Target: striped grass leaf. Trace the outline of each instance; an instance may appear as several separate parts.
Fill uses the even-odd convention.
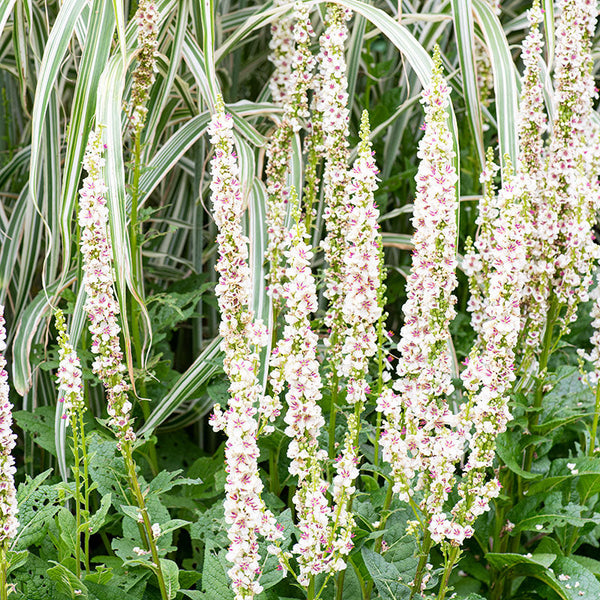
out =
[[[123,159],[122,108],[125,79],[125,67],[119,56],[113,56],[101,76],[99,86],[104,92],[99,96],[96,111],[96,125],[102,127],[106,145],[104,173],[104,177],[107,187],[107,197],[109,209],[110,227],[115,273],[115,281],[121,317],[122,331],[130,377],[134,382],[130,325],[128,321],[127,292],[128,289],[140,307],[147,335],[150,331],[150,321],[142,299],[141,282],[134,280],[126,207],[125,172]]]
[[[549,68],[552,66],[554,58],[555,36],[554,4],[554,0],[543,0],[544,18],[544,25],[546,45],[547,55],[547,64]]]
[[[452,6],[458,55],[463,87],[463,94],[469,119],[469,123],[480,167],[483,171],[485,163],[481,107],[477,82],[477,67],[474,53],[475,43],[472,0],[452,0]]]
[[[32,115],[31,154],[29,184],[33,198],[38,196],[38,182],[40,178],[40,169],[43,125],[51,94],[55,87],[76,22],[85,4],[79,0],[66,0],[62,5],[44,48],[44,52],[38,76]]]
[[[266,223],[266,212],[267,194],[262,182],[255,176],[248,205],[250,248],[249,264],[253,280],[251,305],[253,309],[255,317],[263,322],[269,332],[273,331],[273,314],[271,297],[266,290],[266,278],[267,272],[264,258],[268,243],[268,237]],[[271,352],[272,336],[269,334],[267,345],[260,351],[260,367],[258,376],[264,393],[266,389],[268,377],[268,358]]]
[[[126,28],[126,24],[123,4],[123,0],[113,0],[113,11],[116,22],[117,38],[118,38],[119,48],[122,57],[124,68],[127,61],[127,44],[125,32]]]
[[[17,0],[0,0],[0,34],[2,33],[11,14],[16,1]]]
[[[212,91],[212,87],[205,70],[204,56],[193,36],[187,31],[185,37],[183,47],[183,57],[195,80],[199,88],[201,96],[205,102],[209,105],[213,96]]]
[[[497,123],[501,162],[504,167],[504,157],[507,153],[514,166],[518,157],[518,143],[516,126],[518,110],[518,101],[515,69],[507,40],[500,23],[491,6],[484,0],[473,0],[473,5],[489,49],[495,86],[496,119]]]
[[[1,236],[2,243],[0,247],[0,304],[5,305],[10,279],[16,265],[20,246],[19,242],[23,234],[24,225],[26,216],[33,208],[28,201],[29,187],[26,185],[21,192],[12,212],[5,233]]]
[[[62,237],[63,265],[69,266],[70,262],[72,225],[82,167],[82,162],[89,133],[92,126],[92,117],[95,112],[99,80],[108,60],[115,26],[114,12],[111,3],[101,0],[95,0],[90,15],[90,21],[87,25],[89,30],[89,36],[84,46],[74,93],[71,113],[66,138],[66,148],[63,173],[63,187],[60,205],[61,209],[60,226]]]
[[[204,133],[210,120],[210,115],[206,112],[187,121],[182,127],[178,128],[175,132],[152,158],[140,177],[140,207],[147,200],[152,192],[192,146]]]
[[[203,389],[213,376],[222,369],[222,354],[219,348],[221,338],[217,337],[206,347],[190,367],[178,378],[169,391],[159,402],[138,432],[140,436],[148,435],[171,416],[175,410],[188,400],[204,396]],[[195,409],[206,415],[213,403],[211,399],[204,397],[201,401],[202,407],[195,406]]]
[[[32,373],[30,355],[33,343],[40,343],[44,334],[44,328],[39,327],[46,319],[50,311],[50,305],[48,301],[48,296],[55,296],[73,284],[77,278],[73,270],[63,281],[58,280],[48,285],[46,289],[39,292],[33,300],[26,307],[19,320],[12,348],[13,358],[13,384],[17,392],[22,396],[28,393],[32,384]]]
[[[414,246],[411,235],[383,232],[382,237],[383,246],[388,247],[395,248],[403,250],[413,250]]]
[[[12,37],[16,70],[20,91],[19,95],[24,113],[28,113],[26,102],[27,96],[28,80],[29,70],[28,65],[29,59],[28,55],[27,32],[27,26],[25,14],[25,2],[18,2],[14,11]]]
[[[354,21],[352,28],[348,51],[347,65],[348,95],[349,109],[352,113],[352,106],[354,101],[357,77],[358,77],[359,65],[364,45],[364,38],[367,21],[362,15],[357,15]]]
[[[202,47],[204,51],[204,64],[205,70],[208,80],[210,96],[204,99],[208,102],[209,109],[213,112],[217,98],[220,92],[216,70],[216,63],[214,54],[215,46],[215,4],[214,0],[200,0],[200,9],[202,36]]]

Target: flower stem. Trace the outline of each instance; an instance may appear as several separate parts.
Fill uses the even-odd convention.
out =
[[[414,598],[416,593],[420,591],[425,569],[429,555],[430,550],[432,546],[432,541],[429,529],[426,528],[422,544],[420,556],[416,574],[412,586],[410,600]]]
[[[121,451],[124,458],[128,476],[130,488],[133,493],[142,518],[142,524],[145,535],[146,541],[150,550],[153,562],[156,568],[155,572],[157,577],[162,600],[169,600],[166,588],[156,544],[153,534],[150,520],[143,495],[138,481],[135,462],[133,458],[131,444],[124,440],[121,444]]]
[[[3,547],[0,554],[0,600],[7,600],[8,596],[8,590],[7,575],[8,567],[6,557],[6,549],[7,548]]]
[[[588,454],[591,458],[594,454],[596,446],[596,440],[598,425],[600,414],[600,381],[596,385],[596,391],[595,408],[594,415],[591,432],[590,445]]]
[[[452,547],[452,548],[446,557],[446,562],[437,600],[444,600],[447,592],[449,579],[460,553],[460,547]]]
[[[78,433],[78,427],[76,415],[73,411],[71,418],[71,426],[72,432],[74,460],[73,471],[75,487],[76,536],[75,553],[75,573],[78,579],[81,577],[81,510],[83,501],[81,491],[81,475],[80,471],[81,459],[79,453],[79,449],[80,443]]]

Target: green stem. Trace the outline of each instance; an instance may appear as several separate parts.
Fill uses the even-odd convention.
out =
[[[79,580],[81,577],[81,510],[82,503],[80,466],[81,462],[79,451],[79,441],[77,420],[74,412],[71,416],[71,424],[73,444],[74,463],[73,468],[75,490],[76,536],[77,540],[75,546],[75,574]]]
[[[596,384],[596,391],[595,408],[593,421],[591,434],[590,445],[588,454],[591,458],[594,454],[596,446],[596,440],[598,425],[600,414],[600,382]]]
[[[414,581],[413,582],[410,598],[412,600],[415,596],[415,594],[420,593],[422,581],[432,545],[432,541],[430,533],[426,528],[424,536],[418,565]]]
[[[452,547],[446,559],[446,563],[443,575],[442,582],[441,582],[437,600],[444,600],[447,592],[448,584],[450,576],[455,565],[457,561],[460,551],[460,547]]]
[[[336,424],[337,404],[339,380],[335,365],[332,365],[333,368],[331,386],[331,397],[329,429],[328,451],[330,459],[334,459],[336,451],[335,444],[335,430]]]
[[[393,496],[393,484],[390,480],[386,494],[386,495],[381,513],[381,521],[378,530],[382,531],[385,527],[389,513],[389,509]],[[371,580],[366,587],[364,595],[364,600],[370,600],[374,585],[373,579]],[[374,551],[379,554],[381,550],[383,542],[383,534],[376,539],[374,547]]]
[[[307,591],[307,600],[314,600],[315,596],[315,578],[316,577],[312,576],[310,578],[310,582]]]
[[[8,567],[6,557],[6,549],[4,546],[1,551],[0,558],[0,600],[8,600],[8,590],[7,575]]]
[[[89,500],[90,496],[89,475],[89,463],[87,453],[87,445],[82,411],[79,411],[79,418],[81,437],[81,443],[84,473],[84,511],[89,522],[90,515],[90,507]],[[86,527],[84,531],[84,562],[87,573],[90,571],[90,536],[89,527]]]
[[[559,306],[557,298],[554,295],[551,300],[547,318],[546,327],[543,340],[543,345],[539,363],[538,374],[538,378],[533,406],[528,416],[528,428],[531,434],[533,429],[538,424],[539,418],[539,411],[542,405],[544,394],[545,377],[549,359],[552,349],[554,327],[559,311]],[[530,471],[532,465],[534,450],[533,444],[527,448],[524,464],[524,471]],[[518,488],[520,497],[522,494],[522,481],[520,477]]]
[[[121,446],[122,455],[125,461],[130,486],[133,493],[142,518],[142,525],[144,529],[146,541],[150,550],[153,562],[156,568],[156,574],[161,594],[162,600],[169,600],[166,588],[157,547],[152,531],[152,527],[144,499],[137,476],[135,462],[132,455],[132,450],[130,442],[122,441]]]

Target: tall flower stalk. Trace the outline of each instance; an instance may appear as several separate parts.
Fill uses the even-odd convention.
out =
[[[8,585],[7,581],[8,569],[7,555],[11,541],[16,536],[19,525],[17,517],[18,510],[14,480],[16,469],[12,452],[15,446],[17,436],[12,431],[12,405],[9,398],[8,374],[6,370],[6,361],[4,354],[6,347],[6,334],[4,314],[4,306],[0,304],[0,454],[0,600],[8,600]]]
[[[282,251],[285,241],[286,231],[285,224],[286,216],[290,208],[288,186],[288,178],[293,137],[302,129],[302,123],[309,117],[307,93],[312,80],[312,73],[315,61],[309,47],[311,38],[314,34],[309,16],[310,10],[308,5],[301,3],[295,3],[293,26],[289,22],[289,17],[282,18],[278,24],[272,28],[273,34],[273,41],[277,41],[274,61],[276,68],[271,84],[273,97],[278,99],[284,110],[283,115],[267,147],[267,228],[269,236],[266,257],[270,264],[270,269],[268,277],[269,288],[276,310],[275,318],[281,305],[281,288],[284,270]],[[285,45],[279,36],[283,36],[285,31]]]
[[[216,430],[224,430],[227,436],[225,459],[227,475],[226,486],[225,515],[230,543],[227,557],[233,566],[228,570],[236,600],[250,599],[263,590],[259,582],[261,571],[258,543],[260,535],[273,543],[282,536],[271,512],[267,509],[261,496],[263,487],[258,470],[258,409],[261,393],[258,377],[259,361],[259,349],[266,344],[267,331],[262,323],[254,320],[254,314],[250,307],[251,275],[248,263],[248,238],[243,235],[241,222],[244,206],[234,145],[232,116],[225,113],[223,101],[219,97],[209,129],[210,139],[214,147],[211,188],[212,192],[213,215],[219,231],[217,238],[219,257],[216,268],[219,274],[219,280],[215,290],[221,312],[220,333],[222,337],[221,348],[225,355],[223,365],[230,382],[228,409],[224,412],[216,405],[210,421]],[[274,418],[278,415],[273,412],[270,416]]]
[[[330,561],[328,556],[333,514],[327,498],[328,483],[323,476],[323,465],[328,453],[320,447],[318,438],[325,423],[319,404],[322,384],[317,357],[317,336],[310,325],[311,315],[317,308],[316,284],[310,266],[313,253],[309,245],[305,222],[302,218],[296,192],[293,187],[289,198],[294,204],[293,216],[294,222],[286,236],[283,253],[287,266],[284,272],[285,279],[282,283],[282,297],[285,308],[285,326],[280,339],[272,354],[270,380],[272,391],[278,395],[287,387],[285,398],[288,407],[284,419],[287,426],[285,432],[291,439],[287,454],[291,460],[289,473],[298,477],[298,482],[293,498],[300,535],[292,550],[296,556],[299,568],[297,581],[307,589],[309,599],[314,592],[314,576],[328,570]]]
[[[320,51],[317,58],[319,71],[314,90],[314,109],[323,147],[318,149],[325,157],[323,181],[324,197],[324,219],[327,233],[322,245],[327,265],[325,273],[326,289],[324,293],[329,302],[324,322],[330,331],[328,341],[329,350],[328,357],[331,367],[331,403],[329,433],[329,458],[335,458],[335,446],[336,404],[338,400],[338,373],[341,344],[341,333],[344,328],[342,312],[343,298],[342,281],[346,251],[344,231],[348,200],[348,123],[349,119],[346,68],[344,43],[348,35],[347,21],[352,13],[335,4],[328,4],[324,31],[319,39]]]
[[[140,0],[135,16],[137,27],[138,53],[137,52],[138,63],[133,73],[133,82],[128,110],[129,114],[129,128],[132,138],[132,150],[133,178],[131,188],[130,239],[134,280],[141,283],[142,260],[139,239],[141,231],[138,219],[139,187],[142,165],[142,135],[148,111],[147,104],[152,86],[156,78],[157,67],[156,60],[158,44],[158,26],[160,15],[154,0]],[[141,341],[139,320],[140,310],[138,299],[132,296],[130,301],[132,324],[132,333],[138,368],[143,368],[143,350]],[[145,418],[148,418],[150,409],[147,402],[142,402],[141,407]],[[156,455],[152,446],[150,452],[154,468],[156,469]],[[145,387],[142,381],[141,393],[145,395]]]
[[[535,0],[528,14],[530,30],[524,42],[521,55],[525,66],[520,102],[518,123],[520,156],[516,176],[519,180],[524,211],[524,217],[528,225],[526,236],[527,254],[527,278],[523,294],[521,310],[525,345],[524,369],[529,367],[530,357],[539,352],[549,307],[549,298],[553,268],[551,260],[554,245],[558,231],[555,214],[545,200],[544,148],[543,135],[547,128],[543,90],[539,65],[542,58],[543,39],[539,27],[543,20],[539,0]]]
[[[448,406],[448,396],[453,392],[451,360],[448,344],[450,338],[449,325],[455,315],[456,259],[456,203],[455,185],[458,178],[453,162],[454,154],[451,135],[447,124],[450,89],[443,76],[439,48],[435,49],[431,83],[423,93],[422,102],[425,108],[425,133],[419,145],[418,156],[420,160],[417,176],[417,193],[413,208],[414,246],[413,261],[406,288],[407,300],[403,308],[405,319],[398,348],[401,353],[398,366],[399,379],[394,384],[397,394],[387,388],[378,400],[377,407],[384,415],[384,429],[380,441],[383,457],[391,465],[394,491],[403,500],[416,506],[413,497],[416,490],[423,490],[423,498],[418,506],[424,517],[420,524],[423,534],[421,557],[412,593],[419,592],[424,581],[426,562],[432,542],[462,542],[465,534],[461,528],[454,527],[450,516],[444,512],[443,506],[453,485],[455,466],[463,452],[462,432],[457,419]]]
[[[484,292],[483,317],[479,324],[480,338],[470,354],[466,368],[461,374],[468,398],[461,410],[461,420],[470,448],[469,458],[463,468],[463,476],[458,488],[460,499],[452,511],[456,524],[462,528],[466,538],[472,535],[474,522],[478,516],[489,510],[489,501],[499,495],[500,484],[497,478],[488,479],[486,472],[493,465],[497,436],[504,432],[511,417],[508,406],[508,395],[514,380],[515,356],[521,321],[520,307],[525,281],[527,223],[524,218],[525,205],[520,200],[520,190],[513,177],[512,168],[508,159],[503,178],[503,186],[497,196],[494,192],[493,178],[497,170],[490,148],[485,171],[482,176],[486,191],[478,219],[480,234],[475,244],[480,256],[479,263],[487,266],[487,284]],[[473,256],[465,258],[474,264]]]
[[[92,336],[92,351],[96,357],[91,368],[104,385],[108,402],[108,423],[117,437],[117,446],[123,455],[130,487],[141,514],[140,534],[150,551],[162,598],[168,600],[168,596],[152,526],[137,476],[135,462],[133,458],[133,447],[136,437],[131,425],[131,414],[132,405],[128,398],[129,386],[125,378],[125,369],[119,335],[121,330],[118,321],[119,306],[114,294],[114,276],[112,262],[112,248],[108,226],[109,212],[106,196],[107,188],[102,175],[105,162],[103,155],[106,148],[102,141],[101,129],[90,132],[83,164],[88,176],[84,179],[80,194],[79,224],[81,228],[81,247],[84,274],[83,283],[87,296],[84,308],[89,318],[89,329]]]
[[[55,310],[55,323],[58,334],[59,354],[59,367],[57,373],[57,378],[59,390],[59,401],[63,403],[63,418],[71,425],[72,446],[74,458],[73,471],[75,487],[74,491],[76,519],[77,542],[75,546],[75,566],[77,578],[81,576],[81,524],[89,520],[89,498],[90,492],[87,450],[84,421],[83,417],[86,409],[83,393],[82,374],[80,361],[69,339],[64,316],[61,310]],[[84,545],[83,561],[86,571],[89,571],[89,545],[90,535],[88,527],[83,527]]]
[[[599,247],[595,244],[592,230],[599,196],[597,173],[598,157],[597,150],[598,130],[592,122],[592,103],[596,95],[592,73],[591,43],[597,20],[597,4],[591,0],[562,0],[559,4],[562,11],[556,29],[555,69],[554,78],[554,118],[545,170],[546,187],[544,197],[548,212],[554,219],[556,234],[555,242],[550,250],[552,292],[550,292],[544,333],[539,356],[534,398],[528,420],[529,430],[536,426],[543,401],[548,361],[560,337],[569,330],[570,324],[575,318],[579,303],[588,299],[588,291],[592,282],[592,270],[599,255]],[[527,448],[524,464],[525,470],[530,470],[533,460],[534,444]],[[519,493],[524,490],[519,479]]]
[[[597,173],[588,171],[587,167],[597,163],[592,159],[586,160],[586,148],[590,133],[595,131],[591,121],[593,100],[596,96],[592,67],[591,45],[597,18],[597,4],[591,0],[560,0],[559,5],[562,11],[556,30],[555,73],[555,114],[547,163],[548,203],[556,208],[558,230],[553,291],[564,312],[560,317],[561,330],[565,332],[576,317],[576,310],[580,301],[587,301],[587,293],[592,281],[591,273],[594,261],[598,256],[598,247],[594,244],[591,229],[594,223],[598,197]]]

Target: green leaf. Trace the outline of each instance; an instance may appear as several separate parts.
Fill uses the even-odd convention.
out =
[[[112,502],[112,494],[109,493],[102,496],[100,506],[96,512],[91,517],[88,523],[81,526],[89,528],[90,535],[98,532],[104,524]]]
[[[55,409],[51,406],[40,406],[34,412],[28,411],[18,411],[13,414],[15,421],[23,430],[27,432],[38,445],[49,452],[56,457],[56,451],[54,431],[54,425]]]
[[[47,573],[49,563],[30,552],[26,564],[15,570],[12,576],[12,582],[16,583],[18,587],[23,593],[25,600],[57,600],[58,596],[57,586]]]
[[[55,566],[48,569],[47,573],[50,578],[55,581],[58,590],[69,597],[73,600],[80,598],[87,599],[88,595],[86,586],[78,579],[76,575],[69,570],[64,565],[55,563]]]
[[[163,558],[160,558],[160,563],[168,598],[169,600],[173,600],[176,596],[180,588],[179,581],[179,569],[177,565],[174,561]]]
[[[217,556],[211,547],[207,546],[205,556],[203,567],[202,586],[206,595],[203,600],[234,600],[234,595],[231,588],[231,582],[226,572],[227,568],[223,552]]]
[[[514,432],[507,431],[497,437],[496,444],[496,450],[497,454],[504,464],[513,472],[525,479],[535,479],[540,477],[539,474],[526,471],[520,467],[523,453],[516,438],[518,434]]]
[[[88,589],[94,596],[98,600],[139,600],[139,596],[128,593],[119,587],[112,585],[106,585],[86,580],[86,585]]]
[[[74,556],[76,547],[79,542],[76,529],[77,530],[75,518],[69,509],[65,507],[61,507],[58,512],[57,518],[57,522],[61,540],[66,550],[70,555]]]
[[[29,554],[29,552],[25,550],[17,552],[8,550],[6,554],[7,574],[9,574],[16,569],[21,567],[26,564]]]
[[[361,553],[367,569],[379,593],[382,600],[399,600],[410,597],[410,589],[409,585],[410,581],[402,582],[400,572],[396,565],[387,561],[383,556],[366,547],[362,547]]]
[[[19,528],[13,548],[17,550],[24,550],[40,543],[45,536],[51,521],[60,508],[58,504],[59,496],[56,486],[50,485],[42,485],[43,481],[51,474],[51,469],[42,473],[32,480],[28,478],[25,482],[19,485],[17,492],[17,500],[19,508]]]

